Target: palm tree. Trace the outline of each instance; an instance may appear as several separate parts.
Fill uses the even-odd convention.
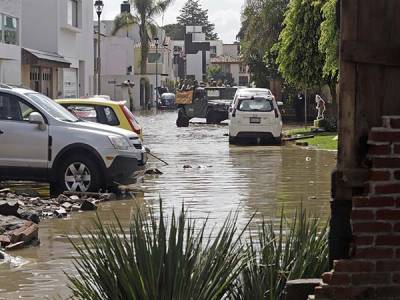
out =
[[[174,0],[129,0],[131,4],[136,12],[135,14],[124,12],[117,16],[114,21],[114,28],[112,34],[114,35],[121,29],[126,28],[134,24],[138,24],[141,42],[141,74],[146,74],[147,72],[146,68],[149,49],[149,43],[152,37],[157,34],[157,26],[155,22],[155,17],[163,13],[172,2]]]

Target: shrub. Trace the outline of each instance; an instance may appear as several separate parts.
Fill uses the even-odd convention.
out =
[[[287,280],[293,279],[318,277],[328,268],[327,223],[321,226],[317,218],[308,215],[304,209],[297,211],[289,222],[282,213],[278,228],[271,222],[262,221],[255,233],[249,231],[249,237],[245,239],[242,231],[238,232],[236,226],[238,214],[230,215],[215,236],[205,234],[207,222],[196,228],[196,222],[188,218],[183,206],[178,219],[173,212],[168,227],[160,201],[160,215],[157,219],[152,209],[147,216],[141,209],[135,214],[127,234],[115,215],[116,223],[104,226],[98,217],[95,221],[95,228],[84,235],[80,234],[79,242],[70,241],[80,256],[75,259],[75,266],[78,271],[78,276],[69,276],[70,286],[75,297],[81,299],[109,299],[172,300],[261,299],[278,300],[283,298],[283,290]]]
[[[236,228],[237,214],[227,218],[221,230],[214,236],[209,235],[205,237],[206,222],[201,226],[196,228],[195,222],[189,220],[183,208],[178,218],[173,214],[168,227],[161,208],[161,215],[157,220],[152,210],[149,217],[140,210],[135,214],[128,233],[124,231],[117,217],[115,224],[104,226],[97,216],[95,223],[95,230],[85,235],[80,234],[80,243],[71,241],[80,256],[75,259],[75,266],[80,276],[68,276],[71,283],[70,287],[75,297],[82,299],[128,299],[132,300],[169,299],[179,300],[196,299],[202,300],[220,299],[225,295],[229,294],[235,280],[244,266],[245,260],[239,244],[240,234]]]
[[[287,280],[305,278],[318,278],[328,267],[328,237],[327,222],[321,227],[317,218],[308,215],[304,209],[299,209],[294,215],[291,222],[286,219],[282,212],[278,230],[272,222],[263,222],[258,228],[254,237],[250,234],[251,238],[247,244],[247,253],[248,261],[238,280],[236,294],[236,299],[265,299],[276,300],[283,299],[283,291]]]

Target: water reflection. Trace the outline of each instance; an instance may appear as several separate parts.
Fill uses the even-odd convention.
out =
[[[228,127],[196,124],[186,128],[175,128],[176,113],[171,112],[143,115],[139,117],[144,125],[145,140],[152,152],[169,163],[168,167],[152,159],[152,165],[159,168],[164,174],[160,176],[149,176],[140,187],[145,192],[134,199],[104,203],[98,210],[100,218],[107,222],[113,219],[114,210],[126,227],[134,210],[143,206],[152,206],[157,212],[159,197],[163,197],[163,205],[169,214],[173,208],[180,209],[183,200],[190,212],[190,216],[197,219],[210,219],[209,225],[220,225],[230,212],[240,208],[238,226],[244,226],[252,215],[257,212],[255,222],[259,221],[261,216],[274,219],[283,207],[288,213],[301,204],[323,217],[328,216],[329,200],[330,172],[335,163],[335,153],[303,150],[296,147],[259,146],[255,147],[229,146],[227,137]],[[40,224],[41,247],[19,250],[14,254],[27,259],[29,263],[18,268],[0,267],[0,299],[16,299],[20,298],[39,299],[52,298],[57,295],[64,300],[69,294],[64,273],[73,272],[71,257],[75,254],[65,235],[76,237],[78,230],[83,231],[90,225],[95,213],[80,213],[71,215],[70,219],[45,221]]]

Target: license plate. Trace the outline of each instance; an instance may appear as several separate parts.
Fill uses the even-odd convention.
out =
[[[258,124],[261,123],[261,118],[259,117],[250,117],[250,123],[254,124]]]

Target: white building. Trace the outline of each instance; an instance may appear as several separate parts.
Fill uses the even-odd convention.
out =
[[[0,0],[0,82],[8,84],[17,85],[21,85],[21,10],[21,6],[22,0]]]
[[[247,66],[242,61],[240,55],[240,49],[239,44],[225,44],[220,40],[206,40],[205,35],[202,31],[202,26],[186,26],[185,40],[172,40],[173,48],[172,56],[174,61],[174,71],[177,78],[183,79],[185,78],[199,81],[204,81],[208,79],[207,70],[212,65],[216,65],[220,67],[221,71],[218,77],[228,81],[232,84],[245,86],[249,85],[250,77]]]
[[[93,36],[93,2],[86,0],[22,0],[22,39],[23,55],[22,78],[23,84],[50,96],[61,98],[72,98],[92,94],[92,81],[94,69]]]
[[[156,47],[154,40],[149,42],[149,52],[146,67],[146,73],[142,75],[140,62],[141,56],[141,47],[139,29],[137,24],[121,29],[117,33],[113,33],[114,25],[113,21],[105,20],[100,24],[101,42],[101,94],[108,95],[117,100],[126,100],[128,106],[136,110],[153,104],[156,97],[155,89],[158,84],[159,88],[168,86],[174,79],[172,56],[172,45],[170,39],[165,36],[164,30],[159,30],[158,35],[159,40],[158,47]],[[129,81],[135,85],[131,90],[133,104],[130,103],[128,89],[125,83]],[[94,52],[97,57],[97,35],[95,35]],[[96,33],[98,30],[97,21],[94,25]],[[125,9],[130,9],[125,2]]]

